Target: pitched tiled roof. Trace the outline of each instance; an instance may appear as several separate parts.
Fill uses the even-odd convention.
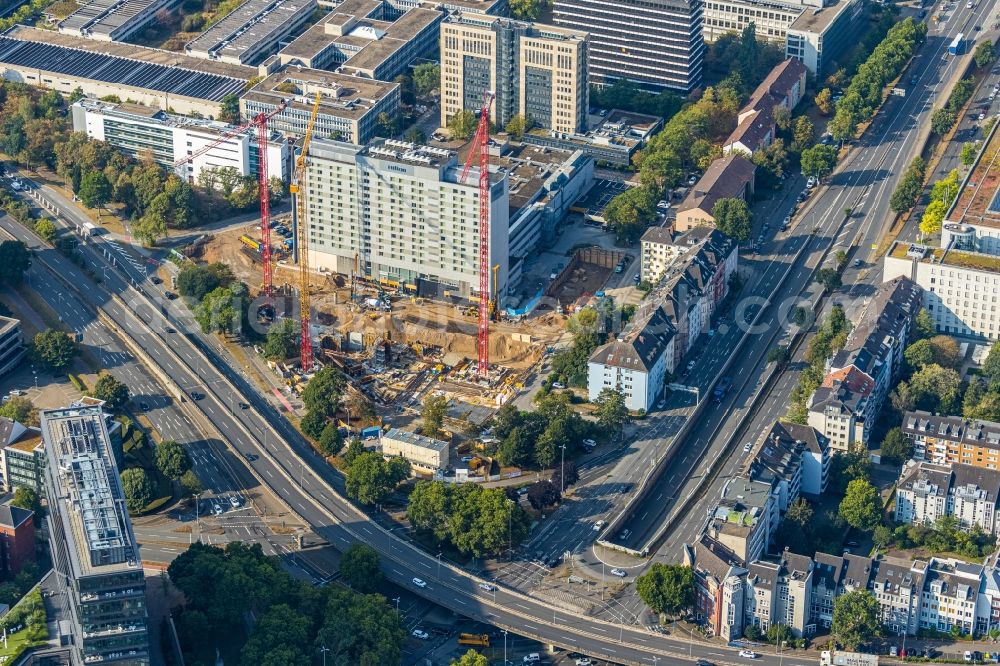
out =
[[[714,161],[694,186],[679,207],[678,212],[694,209],[700,209],[710,213],[718,199],[740,197],[747,184],[753,182],[756,166],[740,154],[731,154]]]

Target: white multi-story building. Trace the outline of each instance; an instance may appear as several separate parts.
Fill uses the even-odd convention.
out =
[[[361,273],[362,277],[430,296],[452,295],[466,299],[479,298],[479,168],[472,169],[466,182],[460,182],[462,167],[453,151],[388,139],[363,147],[318,138],[312,142],[304,188],[307,204],[311,266],[346,275]],[[496,171],[490,173],[489,264],[500,268],[490,272],[490,286],[503,304],[508,276],[508,173]]]
[[[178,161],[198,150],[220,139],[221,135],[235,128],[224,123],[169,114],[159,109],[125,103],[112,103],[87,98],[77,101],[71,108],[74,129],[136,156],[151,155],[153,160],[170,169]],[[178,175],[189,181],[196,181],[203,170],[233,168],[240,176],[257,175],[258,153],[256,127],[228,139],[177,168]],[[291,165],[289,144],[275,131],[267,145],[267,162],[269,176],[287,182]]]
[[[444,470],[449,467],[451,460],[450,452],[452,447],[449,442],[428,437],[409,431],[393,428],[384,433],[380,438],[381,452],[385,457],[401,456],[410,461],[412,465],[430,471]]]
[[[662,278],[669,266],[684,253],[684,248],[675,244],[673,238],[673,230],[669,227],[651,227],[646,230],[641,238],[640,274],[641,280],[654,284]]]
[[[743,477],[733,479],[727,483],[720,501],[713,512],[706,531],[708,535],[730,550],[746,564],[755,562],[763,557],[777,525],[772,523],[774,497],[770,484]]]
[[[863,312],[860,319],[851,331],[843,349],[834,356],[822,384],[811,397],[808,419],[810,425],[829,438],[833,447],[840,450],[847,450],[858,444],[867,443],[872,424],[899,375],[903,359],[902,354],[910,339],[912,324],[921,305],[922,290],[910,279],[898,278],[882,284]]]
[[[974,525],[991,534],[997,534],[997,504],[1000,491],[1000,471],[958,463],[950,464],[910,461],[904,467],[897,483],[896,518],[898,522],[914,524],[932,524],[941,516],[953,516],[962,528],[969,529]]]
[[[785,48],[786,56],[796,58],[802,62],[813,76],[820,77],[826,74],[851,45],[857,43],[857,27],[862,18],[866,3],[862,0],[839,0],[820,9],[812,8],[805,11],[786,29]]]
[[[766,631],[771,625],[780,624],[790,628],[794,636],[799,637],[813,633],[810,628],[812,604],[811,596],[813,588],[812,577],[814,565],[812,558],[793,553],[786,549],[778,562],[756,561],[749,565],[746,580],[747,591],[745,595],[746,611],[746,624],[756,626],[762,631]]]
[[[180,4],[179,0],[92,0],[88,2],[80,3],[80,7],[58,23],[58,32],[103,41],[123,42],[137,35],[157,20],[157,13],[164,11],[168,12]]]
[[[191,56],[239,64],[255,65],[278,50],[279,44],[309,22],[317,6],[316,0],[247,0],[185,46],[185,52]]]
[[[725,33],[740,32],[750,24],[754,24],[757,38],[770,42],[784,45],[788,28],[803,12],[822,6],[822,0],[804,0],[800,2],[793,0],[782,1],[776,0],[706,0],[704,4],[703,36],[706,42],[714,42]]]
[[[1000,295],[1000,257],[982,253],[953,249],[940,249],[897,241],[884,258],[883,280],[889,280],[902,275],[911,279],[923,288],[923,305],[931,316],[938,332],[996,340],[1000,337],[1000,317],[997,312]]]

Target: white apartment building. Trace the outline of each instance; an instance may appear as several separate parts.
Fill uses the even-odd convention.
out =
[[[976,525],[989,534],[997,534],[997,505],[1000,488],[1000,470],[957,463],[941,464],[911,460],[904,467],[897,483],[896,520],[903,523],[931,525],[941,516],[953,516],[964,530]]]
[[[304,185],[310,240],[310,264],[319,270],[364,277],[427,296],[454,296],[468,299],[479,298],[479,170],[473,167],[466,182],[460,182],[462,167],[455,152],[388,139],[363,147],[317,138],[310,147],[310,164]],[[500,268],[490,274],[491,291],[495,289],[501,303],[507,294],[509,213],[507,172],[494,171],[490,173],[489,264]]]
[[[169,169],[179,160],[216,141],[234,126],[219,122],[169,114],[156,108],[126,103],[110,103],[84,97],[71,106],[74,129],[137,156],[150,154],[157,163]],[[230,138],[178,168],[176,173],[187,181],[196,181],[204,169],[234,168],[241,176],[257,175],[258,163],[257,132],[255,128]],[[275,131],[267,145],[268,175],[288,182],[291,165],[291,153],[288,143]]]
[[[971,633],[977,629],[977,610],[983,566],[954,560],[932,558],[926,574],[926,580],[922,595],[919,623],[920,628],[932,629],[943,632],[949,632],[954,626],[966,633]]]
[[[449,442],[428,437],[409,431],[394,428],[385,432],[380,439],[382,454],[387,457],[401,456],[409,460],[412,465],[428,471],[446,470],[452,462],[450,454],[451,446]]]
[[[733,479],[727,483],[720,501],[713,512],[706,530],[707,535],[717,541],[735,554],[743,563],[748,565],[761,559],[765,554],[777,525],[772,523],[774,495],[770,484],[743,477]]]
[[[753,625],[765,632],[773,623],[789,626],[794,636],[799,637],[813,633],[810,627],[812,603],[812,576],[814,565],[812,558],[790,552],[786,549],[782,554],[779,562],[759,561],[750,564],[746,580],[747,591],[745,595],[747,625]]]
[[[641,238],[640,274],[641,280],[655,284],[661,279],[670,265],[684,252],[684,247],[674,244],[672,229],[668,227],[651,227],[646,230]]]
[[[982,253],[951,249],[938,249],[910,243],[896,242],[885,257],[883,267],[883,280],[889,280],[898,276],[908,277],[923,288],[923,305],[932,317],[938,332],[996,340],[1000,337],[1000,316],[997,309],[1000,302],[1000,257]]]

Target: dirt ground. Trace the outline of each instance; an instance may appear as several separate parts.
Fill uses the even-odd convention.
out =
[[[571,304],[586,293],[592,295],[605,286],[613,269],[600,267],[594,264],[581,263],[577,268],[573,269],[572,273],[560,287],[555,296],[563,306]]]
[[[456,353],[471,358],[476,356],[476,319],[450,304],[402,296],[393,299],[392,313],[379,313],[364,310],[350,303],[350,285],[347,276],[316,274],[311,282],[312,306],[331,333],[360,332],[404,343],[419,342],[440,347],[446,353]],[[491,360],[516,370],[528,367],[537,362],[544,348],[563,333],[565,317],[549,312],[521,322],[495,322],[491,324],[490,350]],[[255,239],[260,233],[255,224],[249,224],[244,227],[216,234],[193,258],[200,261],[226,263],[238,279],[252,286],[262,284],[262,267],[259,259],[246,250],[238,238],[245,233]],[[298,285],[298,265],[284,263],[280,258],[274,270],[274,285]],[[593,291],[590,284],[598,280],[602,285],[607,276],[599,276],[592,266],[566,284],[571,288]]]

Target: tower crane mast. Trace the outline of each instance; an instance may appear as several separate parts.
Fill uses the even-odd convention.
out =
[[[307,218],[308,207],[302,190],[308,165],[307,154],[312,138],[314,125],[319,109],[321,97],[317,91],[299,155],[296,160],[295,177],[290,187],[290,192],[295,195],[297,207],[297,244],[300,275],[300,361],[303,372],[307,372],[311,369],[313,361],[313,351],[311,335],[311,300],[309,288],[309,228]]]
[[[489,157],[489,121],[490,109],[495,97],[493,92],[487,90],[483,106],[480,111],[479,123],[461,175],[461,182],[466,182],[474,157],[478,153],[479,159],[479,299],[477,345],[477,375],[482,378],[487,377],[489,366],[490,270],[489,243],[490,207]]]

